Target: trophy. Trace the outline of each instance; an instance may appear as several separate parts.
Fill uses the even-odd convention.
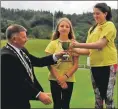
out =
[[[71,42],[62,42],[62,46],[63,50],[68,50],[70,43]],[[69,61],[69,57],[71,57],[66,53],[65,55],[64,53],[62,60],[65,61]]]

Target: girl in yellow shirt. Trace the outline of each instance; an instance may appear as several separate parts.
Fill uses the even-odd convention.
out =
[[[105,3],[99,3],[95,5],[93,11],[93,15],[96,22],[96,25],[90,28],[89,32],[88,30],[88,35],[86,43],[78,43],[77,41],[73,40],[72,43],[72,47],[74,47],[73,52],[79,53],[80,54],[89,55],[90,59],[91,73],[93,87],[95,94],[95,109],[102,109],[103,107],[103,102],[105,99],[106,108],[109,109],[113,109],[115,108],[113,98],[113,91],[115,83],[116,77],[116,71],[115,67],[117,63],[117,53],[116,48],[114,42],[115,37],[116,39],[116,29],[112,21],[111,20],[112,17],[111,12],[111,8]]]
[[[71,107],[69,106],[72,93],[73,89],[73,84],[75,81],[75,76],[74,74],[75,72],[78,68],[78,56],[69,56],[69,59],[67,60],[59,60],[57,64],[55,65],[51,65],[49,68],[50,71],[49,76],[51,90],[53,101],[54,104],[53,109],[68,109]],[[70,39],[75,39],[74,33],[73,30],[72,25],[69,19],[65,18],[62,18],[58,21],[55,32],[52,37],[52,41],[50,42],[45,50],[46,53],[48,54],[52,54],[63,50],[62,45],[63,42],[69,42],[72,40]]]

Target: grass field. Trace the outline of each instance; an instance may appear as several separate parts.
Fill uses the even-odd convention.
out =
[[[75,73],[76,77],[76,84],[75,82],[74,87],[73,94],[71,100],[71,108],[93,108],[94,106],[94,93],[92,88],[90,75],[90,71],[85,69],[77,69],[79,70]],[[42,68],[35,68],[35,73],[37,78],[42,85],[44,89],[46,92],[50,92],[50,87],[48,86],[50,86],[49,82],[47,78],[48,72],[49,72],[46,67]],[[45,108],[50,108],[53,106],[51,105],[46,106],[41,103],[42,102],[36,101],[31,101],[32,107],[33,108],[38,108],[36,107]],[[118,102],[118,91],[117,93],[118,84],[117,84],[118,82],[116,82],[114,93],[115,106],[118,107],[117,100]]]
[[[94,95],[91,83],[90,74],[90,73],[89,69],[77,69],[79,70],[75,73],[76,77],[76,83],[74,84],[74,88],[71,100],[71,108],[94,108]],[[36,56],[40,57],[45,56],[45,52],[44,51],[46,47],[49,42],[49,40],[42,40],[38,39],[36,40],[30,40],[26,43],[26,47],[30,52],[31,53]],[[44,89],[45,92],[50,92],[50,85],[48,79],[48,72],[49,72],[47,68],[48,67],[45,67],[41,68],[35,68],[35,73],[37,78],[41,84]],[[52,108],[52,104],[50,105],[45,105],[43,104],[39,101],[31,101],[31,104],[32,108]],[[118,108],[118,91],[117,93],[118,85],[118,76],[117,74],[117,79],[114,92],[114,96],[115,104],[116,108]],[[80,64],[86,64],[86,56],[80,56],[79,61]],[[1,48],[4,44],[5,46],[6,41],[1,41]]]

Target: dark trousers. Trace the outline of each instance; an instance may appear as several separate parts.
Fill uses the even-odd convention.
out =
[[[67,82],[68,88],[67,89],[63,89],[59,86],[61,85],[57,85],[59,84],[55,81],[51,80],[50,83],[51,91],[54,105],[53,103],[53,109],[69,109],[69,106],[72,93],[73,89],[73,82]]]
[[[25,98],[24,97],[22,101],[17,99],[15,100],[12,99],[10,100],[7,99],[7,100],[3,98],[3,97],[2,95],[1,104],[1,108],[0,109],[30,109],[31,108],[30,104],[28,100],[24,101]]]
[[[106,108],[109,109],[113,109],[115,108],[113,98],[113,91],[116,79],[116,72],[114,68],[114,66],[104,66],[102,67],[92,67],[91,70],[92,74],[91,75],[92,79],[92,83],[95,95],[95,108],[98,109],[103,109],[103,100],[105,100]]]

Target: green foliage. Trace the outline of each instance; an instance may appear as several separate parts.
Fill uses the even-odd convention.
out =
[[[69,14],[65,14],[61,11],[55,11],[54,17],[53,15],[54,14],[49,11],[44,11],[40,10],[36,11],[28,9],[28,10],[10,9],[6,9],[3,7],[1,7],[1,17],[2,15],[1,22],[1,32],[4,34],[7,27],[11,24],[17,23],[18,24],[23,25],[26,29],[27,27],[28,33],[28,37],[30,38],[34,38],[49,39],[51,36],[53,28],[53,19],[54,21],[54,27],[55,27],[57,22],[59,18],[64,17],[66,17],[70,19],[72,23],[74,29],[75,35],[77,40],[81,42],[85,42],[87,37],[87,32],[88,30],[95,22],[93,18],[93,14],[90,12],[85,13],[81,14],[75,14],[77,13]],[[117,12],[118,14],[118,9],[112,9],[112,13],[113,19],[112,19],[116,27],[118,31],[118,19]],[[3,35],[2,34],[2,39],[6,38]]]
[[[32,29],[32,35],[36,38],[46,39],[50,39],[52,31],[52,27],[51,29],[48,25],[39,25],[41,26],[37,26],[33,28]]]
[[[6,39],[6,38],[5,34],[1,32],[0,34],[1,38],[2,39]]]

